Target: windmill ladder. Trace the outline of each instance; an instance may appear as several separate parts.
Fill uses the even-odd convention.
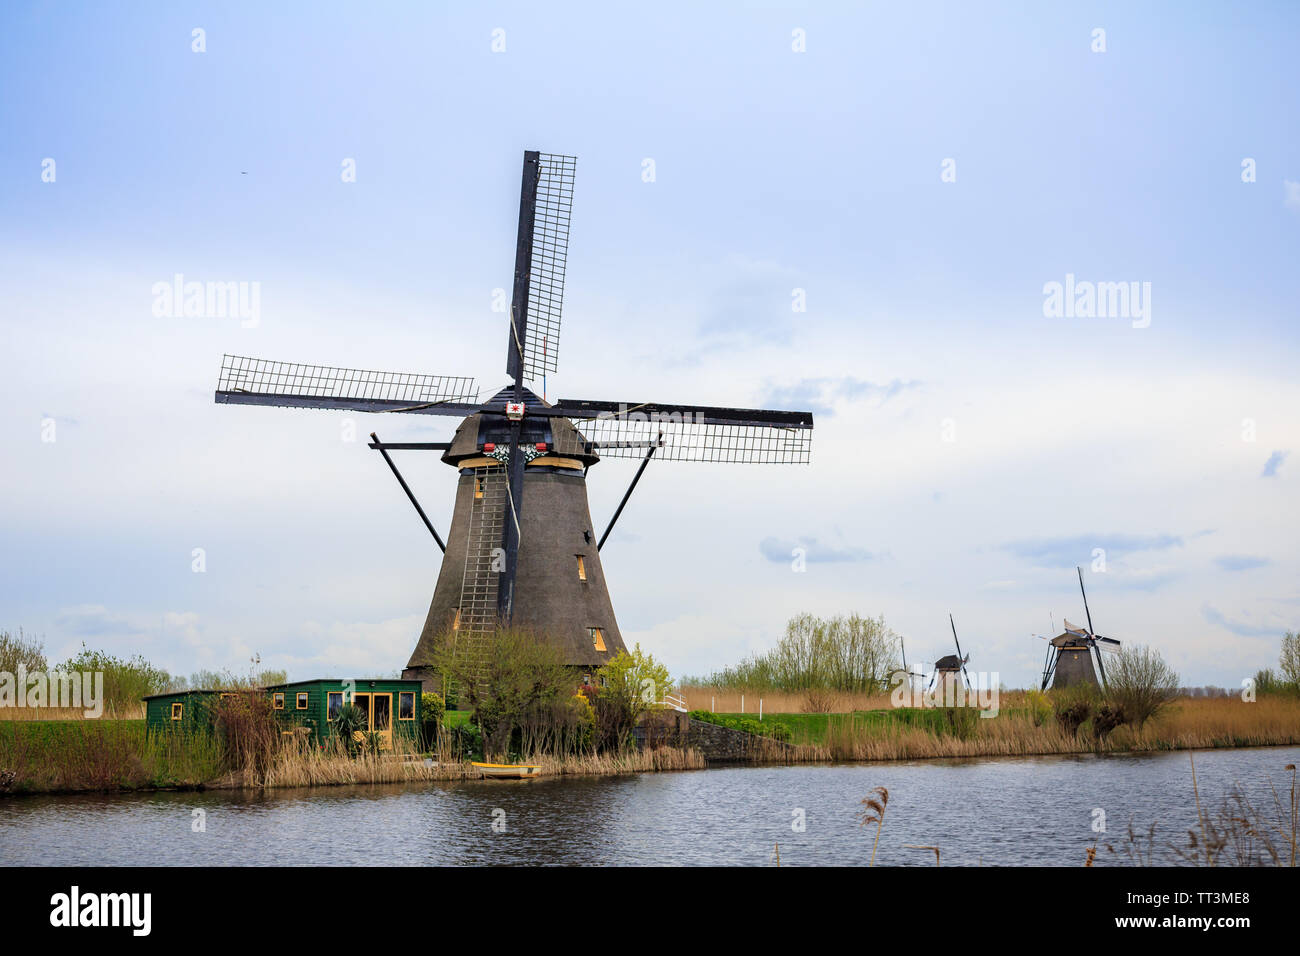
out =
[[[456,657],[470,662],[474,672],[481,673],[490,651],[489,641],[498,621],[498,590],[503,533],[506,509],[507,473],[503,465],[473,468],[476,490],[471,502],[465,564],[460,597],[460,620],[456,638]],[[476,494],[481,487],[482,497]]]

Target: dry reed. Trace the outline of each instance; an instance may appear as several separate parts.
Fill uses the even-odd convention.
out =
[[[467,760],[454,759],[432,759],[417,753],[412,743],[399,737],[391,752],[361,754],[354,758],[333,747],[322,748],[303,742],[286,742],[274,757],[264,774],[259,775],[253,767],[219,781],[218,786],[236,787],[241,786],[273,788],[423,781],[450,781],[476,779],[481,775]],[[663,747],[653,750],[557,757],[541,756],[527,761],[541,767],[539,776],[617,775],[705,768],[706,763],[697,750]]]

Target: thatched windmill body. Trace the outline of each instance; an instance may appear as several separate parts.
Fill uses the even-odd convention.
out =
[[[545,401],[523,384],[555,373],[576,159],[529,150],[524,158],[506,365],[510,383],[482,404],[471,378],[365,371],[225,356],[216,395],[216,402],[458,417],[462,419],[450,442],[383,443],[373,431],[370,447],[380,452],[444,554],[426,620],[404,675],[434,685],[433,650],[441,637],[449,637],[457,655],[485,655],[488,636],[503,623],[525,627],[558,646],[569,664],[590,670],[625,648],[606,586],[600,551],[650,460],[752,463],[807,463],[810,455],[812,415],[807,412],[590,400]],[[436,450],[459,474],[449,533],[444,543],[388,453],[395,450]],[[597,540],[585,492],[588,469],[603,457],[639,457],[642,463],[603,534]]]

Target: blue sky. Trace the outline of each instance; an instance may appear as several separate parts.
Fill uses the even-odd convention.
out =
[[[340,365],[476,376],[486,395],[503,383],[503,316],[490,310],[493,289],[509,285],[522,149],[579,156],[560,369],[547,385],[554,396],[812,408],[818,414],[811,467],[754,468],[666,463],[651,467],[603,554],[622,630],[681,672],[704,672],[771,645],[794,612],[882,614],[923,656],[947,653],[945,616],[953,611],[975,664],[1021,686],[1042,666],[1036,634],[1082,612],[1073,567],[1105,548],[1108,570],[1087,573],[1098,630],[1159,647],[1191,683],[1231,684],[1274,660],[1282,631],[1300,626],[1296,492],[1300,164],[1294,5],[1254,4],[1249,17],[1214,4],[976,5],[403,5],[130,5],[10,4],[0,14],[0,277],[5,291],[0,414],[7,456],[0,477],[0,626],[37,632],[56,658],[84,641],[187,672],[199,666],[242,668],[252,652],[298,676],[402,666],[426,611],[438,557],[382,463],[328,413],[214,406],[210,398],[222,352]],[[151,287],[179,272],[191,280],[259,282],[260,320],[155,317]],[[1150,283],[1150,320],[1044,316],[1044,285],[1078,281]],[[400,462],[436,523],[446,529],[454,471],[410,454]],[[602,462],[590,475],[593,520],[603,526],[635,464]],[[356,435],[439,440],[448,423],[353,417]],[[792,548],[808,550],[808,571],[790,570]],[[207,572],[191,572],[193,548],[206,550]]]

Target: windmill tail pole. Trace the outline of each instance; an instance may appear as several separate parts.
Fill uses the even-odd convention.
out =
[[[652,457],[657,449],[658,444],[651,446],[641,463],[632,481],[600,539],[596,547],[599,552],[615,525],[629,499]],[[659,432],[659,438],[661,441],[663,432]]]
[[[383,447],[376,434],[372,432],[370,436],[397,480],[421,519],[431,534],[442,552],[446,553],[446,546],[425,513],[387,451]]]

